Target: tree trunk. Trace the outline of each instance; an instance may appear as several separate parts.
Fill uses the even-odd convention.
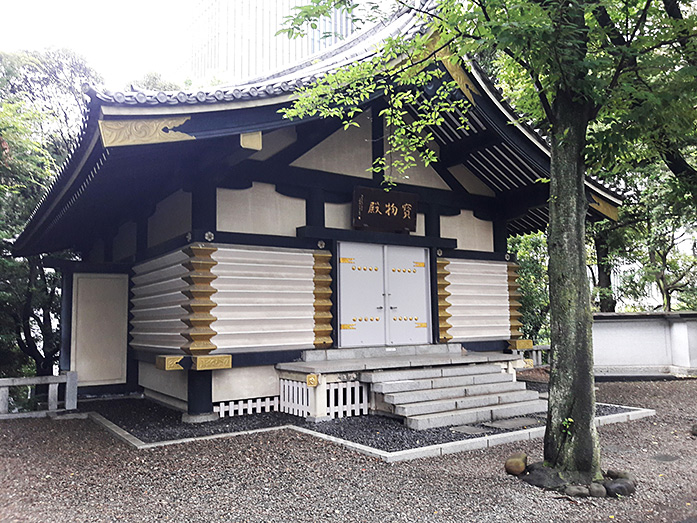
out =
[[[608,240],[608,235],[606,231],[598,231],[593,237],[596,253],[598,272],[598,280],[597,284],[599,291],[599,302],[600,312],[615,312],[616,304],[612,288],[611,273],[612,267],[608,261],[609,249],[607,244]]]
[[[555,98],[553,108],[555,119],[552,132],[550,202],[550,223],[548,236],[551,337],[552,354],[547,425],[544,442],[545,462],[572,477],[581,477],[586,480],[600,477],[600,457],[596,430],[594,425],[595,403],[592,343],[592,322],[589,287],[586,276],[585,221],[587,206],[584,181],[585,175],[583,152],[587,127],[591,117],[592,104],[575,93],[560,91]]]

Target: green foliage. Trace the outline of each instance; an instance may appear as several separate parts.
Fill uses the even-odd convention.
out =
[[[13,239],[21,230],[56,171],[56,166],[66,158],[69,147],[76,143],[84,106],[81,87],[84,82],[96,83],[100,79],[79,57],[68,51],[52,51],[12,54],[0,53],[0,372],[4,376],[30,374],[29,361],[33,364],[33,374],[51,374],[58,356],[60,333],[57,329],[60,304],[59,275],[45,267],[42,255],[23,259],[14,258],[11,251]]]
[[[424,90],[423,74],[439,62],[459,63],[460,57],[483,56],[520,97],[516,103],[527,112],[527,119],[548,129],[551,147],[549,252],[551,312],[551,342],[554,353],[544,459],[562,470],[585,472],[598,477],[600,466],[597,436],[593,429],[594,395],[591,379],[586,390],[572,390],[574,369],[587,369],[592,363],[590,315],[586,273],[583,176],[588,168],[597,173],[618,173],[625,169],[616,163],[628,165],[650,156],[644,150],[657,149],[667,162],[686,145],[686,137],[694,137],[697,90],[694,73],[697,20],[693,9],[683,18],[678,2],[647,2],[643,0],[514,0],[465,1],[442,0],[429,16],[429,34],[388,40],[377,55],[322,79],[314,89],[306,90],[288,117],[301,117],[314,114],[350,121],[373,95],[386,94],[388,108],[384,118],[398,126],[411,124],[405,113],[405,100],[396,93]],[[390,135],[390,151],[401,154],[397,172],[408,172],[416,153],[423,155],[429,140],[406,131]],[[336,7],[351,8],[355,1],[313,0],[311,17],[317,17]],[[563,419],[575,418],[581,428],[569,439],[559,432]],[[290,30],[307,20],[302,16],[291,21]],[[444,98],[454,99],[450,85],[443,90]],[[419,12],[423,3],[410,4],[413,11]],[[692,184],[697,194],[697,170]]]
[[[621,294],[646,308],[651,306],[656,288],[662,309],[668,311],[678,308],[690,307],[697,288],[697,248],[695,239],[697,234],[697,214],[693,197],[665,168],[652,164],[632,176],[637,192],[623,211],[633,217],[632,224],[625,229],[625,249],[615,254],[619,263],[632,268],[621,275],[620,288]]]
[[[571,436],[574,423],[574,422],[573,418],[568,417],[568,418],[563,419],[561,423],[561,433],[562,433],[568,436]]]
[[[10,225],[27,216],[16,216],[18,200],[9,195],[31,190],[37,186],[41,189],[55,170],[55,163],[53,158],[37,139],[40,133],[40,116],[23,102],[0,102],[0,199],[4,202],[0,214],[0,231],[5,234],[18,232]]]
[[[508,238],[508,251],[516,256],[519,267],[517,283],[520,287],[520,295],[522,332],[525,339],[531,339],[536,344],[544,344],[549,343],[549,313],[550,309],[549,294],[549,280],[547,272],[548,259],[546,237],[544,233],[539,232],[534,234],[514,236]]]

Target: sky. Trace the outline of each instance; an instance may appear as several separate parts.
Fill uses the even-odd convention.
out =
[[[196,2],[149,0],[120,0],[114,3],[98,0],[0,0],[3,23],[0,32],[0,52],[16,52],[22,50],[43,50],[47,48],[69,48],[86,58],[88,64],[105,78],[105,87],[117,90],[123,89],[130,81],[141,78],[148,72],[160,72],[165,79],[181,81],[179,73],[182,69],[179,64],[184,61],[185,25]]]

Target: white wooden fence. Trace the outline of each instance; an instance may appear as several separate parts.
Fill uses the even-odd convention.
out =
[[[214,407],[214,412],[217,412],[221,418],[228,416],[232,417],[247,414],[255,414],[265,412],[279,411],[279,396],[272,397],[249,399],[225,402],[220,403]]]
[[[75,410],[77,407],[77,372],[70,371],[56,376],[23,377],[11,378],[0,378],[0,419],[15,417],[22,417],[44,415],[48,412],[58,411],[58,386],[62,383],[66,383],[65,400],[64,410]],[[9,388],[17,386],[32,386],[35,385],[48,385],[48,411],[44,411],[24,413],[9,413]]]
[[[331,383],[327,384],[327,415],[332,418],[340,418],[368,414],[369,406],[369,385],[355,381],[345,382]]]
[[[333,418],[340,418],[368,414],[369,408],[369,385],[355,381],[326,384],[327,404],[326,416]],[[281,411],[298,416],[308,416],[310,412],[310,388],[303,382],[287,380],[281,380]]]
[[[308,417],[311,412],[311,395],[312,389],[304,382],[282,379],[280,383],[280,396],[232,401],[220,403],[213,408],[221,418],[265,412],[278,411],[301,417]],[[333,418],[340,418],[368,414],[369,410],[369,385],[355,381],[326,384],[327,404],[326,416]]]

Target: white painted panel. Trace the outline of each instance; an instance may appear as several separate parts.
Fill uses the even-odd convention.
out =
[[[453,238],[457,239],[457,249],[491,252],[493,252],[493,226],[492,222],[477,219],[472,212],[463,210],[459,215],[453,216],[442,216],[440,221],[441,229],[441,236],[445,238]]]
[[[398,183],[402,183],[415,186],[426,187],[448,191],[450,191],[450,188],[431,166],[425,166],[417,157],[417,165],[409,169],[403,175],[397,175]]]
[[[508,281],[507,264],[503,262],[465,260],[451,259],[447,267],[450,274],[445,279],[450,283],[446,289],[451,295],[446,298],[451,305],[446,311],[452,315],[447,322],[452,326],[448,331],[455,341],[497,340],[510,338],[510,309],[508,291]]]
[[[75,273],[73,281],[72,328],[71,343],[71,370],[78,372],[79,386],[126,383],[126,359],[128,339],[128,276],[123,274],[89,274]]]
[[[274,185],[254,182],[252,188],[241,190],[217,189],[217,227],[218,231],[288,236],[296,237],[296,228],[305,226],[305,199],[287,197],[276,192]]]
[[[212,284],[218,291],[212,298],[218,304],[212,313],[217,319],[211,327],[217,333],[211,341],[219,348],[227,351],[232,349],[287,348],[310,348],[314,346],[314,258],[312,250],[233,246],[217,246],[218,250],[212,256],[217,263],[211,271],[218,277]]]
[[[155,246],[177,236],[187,233],[191,230],[191,194],[180,190],[165,198],[157,204],[155,212],[148,220],[148,247]]]
[[[467,191],[472,194],[495,197],[494,191],[467,169],[464,165],[460,164],[449,168],[450,171],[454,176]]]
[[[331,203],[325,203],[325,226],[328,228],[335,228],[348,230],[352,230],[352,220],[351,213],[352,203],[346,203],[339,204]]]
[[[431,342],[431,336],[428,250],[424,248],[420,248],[397,246],[385,246],[385,268],[387,280],[387,304],[389,308],[388,319],[388,343],[392,345],[417,344],[426,344]]]
[[[412,235],[419,236],[425,236],[425,215],[422,213],[417,213],[416,225],[416,229],[412,234]]]
[[[213,402],[230,401],[244,399],[279,396],[280,392],[279,381],[277,372],[273,366],[256,366],[221,370],[213,372],[212,389]]]
[[[371,179],[374,175],[370,170],[372,166],[372,148],[371,123],[367,112],[355,118],[360,127],[350,126],[347,130],[340,129],[291,164],[293,166]]]
[[[188,380],[186,371],[166,371],[157,369],[154,365],[140,361],[139,364],[139,373],[138,377],[139,385],[147,389],[176,398],[186,401],[188,396]]]
[[[429,273],[427,249],[421,248],[340,242],[339,247],[339,305],[340,343],[341,347],[380,345],[394,345],[420,343],[429,343],[431,339],[430,324],[430,308]]]
[[[262,161],[266,160],[287,147],[297,141],[297,135],[295,127],[286,127],[263,135],[262,142],[262,149],[250,156],[250,159]]]
[[[383,245],[342,242],[339,246],[338,278],[339,284],[339,344],[343,347],[374,345],[385,345],[386,341]]]

